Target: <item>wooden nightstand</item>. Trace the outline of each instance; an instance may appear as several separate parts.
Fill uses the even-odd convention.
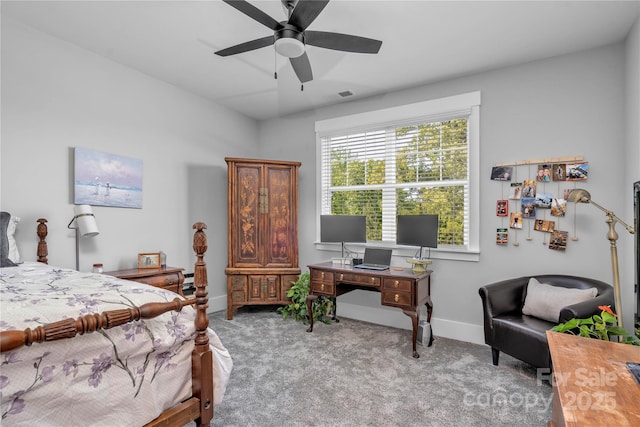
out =
[[[182,295],[182,286],[184,281],[183,268],[169,267],[164,267],[160,268],[155,268],[141,269],[135,268],[105,272],[105,274],[124,279],[147,284],[169,290]]]

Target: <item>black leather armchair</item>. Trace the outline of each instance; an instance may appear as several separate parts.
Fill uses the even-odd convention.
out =
[[[614,306],[614,292],[611,286],[599,280],[567,275],[538,275],[510,279],[483,286],[478,290],[483,303],[485,343],[492,347],[493,365],[498,365],[499,355],[501,351],[538,368],[551,368],[551,361],[546,332],[557,324],[553,322],[522,314],[527,287],[530,277],[534,277],[541,283],[570,288],[586,289],[595,287],[598,291],[596,298],[563,308],[560,313],[559,324],[574,318],[585,318],[600,312],[597,306],[606,305]]]

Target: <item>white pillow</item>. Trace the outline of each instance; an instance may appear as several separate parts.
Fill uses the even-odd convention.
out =
[[[17,264],[22,262],[21,260],[17,244],[15,238],[15,232],[20,218],[12,215],[9,221],[7,229],[7,237],[9,244],[9,249],[8,258],[13,262]]]
[[[529,281],[522,313],[528,315],[558,323],[561,309],[565,307],[597,297],[597,288],[582,289],[568,288],[560,286],[553,286],[548,284],[544,284],[532,277]]]
[[[12,266],[12,264],[17,264],[21,262],[19,251],[14,237],[17,225],[21,218],[13,216],[7,212],[0,212],[0,229],[4,235],[0,236],[1,241],[0,244],[2,245],[0,258],[1,258],[2,267]]]

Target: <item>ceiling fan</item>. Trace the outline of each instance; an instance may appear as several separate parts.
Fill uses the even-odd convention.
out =
[[[244,0],[222,0],[226,3],[258,22],[273,30],[273,35],[253,40],[220,50],[214,53],[224,57],[254,50],[267,46],[274,45],[276,52],[288,58],[301,84],[313,80],[313,75],[308,57],[305,48],[305,44],[323,48],[349,52],[377,54],[382,44],[381,41],[363,37],[340,33],[306,30],[328,4],[329,0],[281,0],[282,4],[288,15],[288,20],[279,22],[256,7]]]

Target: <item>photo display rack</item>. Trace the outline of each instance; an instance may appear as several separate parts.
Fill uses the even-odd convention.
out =
[[[544,158],[496,163],[491,169],[491,180],[501,182],[501,194],[496,199],[495,215],[497,219],[495,239],[497,246],[520,245],[519,232],[526,233],[526,241],[542,240],[542,244],[553,250],[564,251],[569,240],[577,241],[575,207],[573,207],[573,222],[567,216],[567,199],[570,192],[579,187],[589,178],[589,163],[581,156],[569,156],[565,157]],[[569,239],[569,230],[566,229],[573,226],[573,236]]]

